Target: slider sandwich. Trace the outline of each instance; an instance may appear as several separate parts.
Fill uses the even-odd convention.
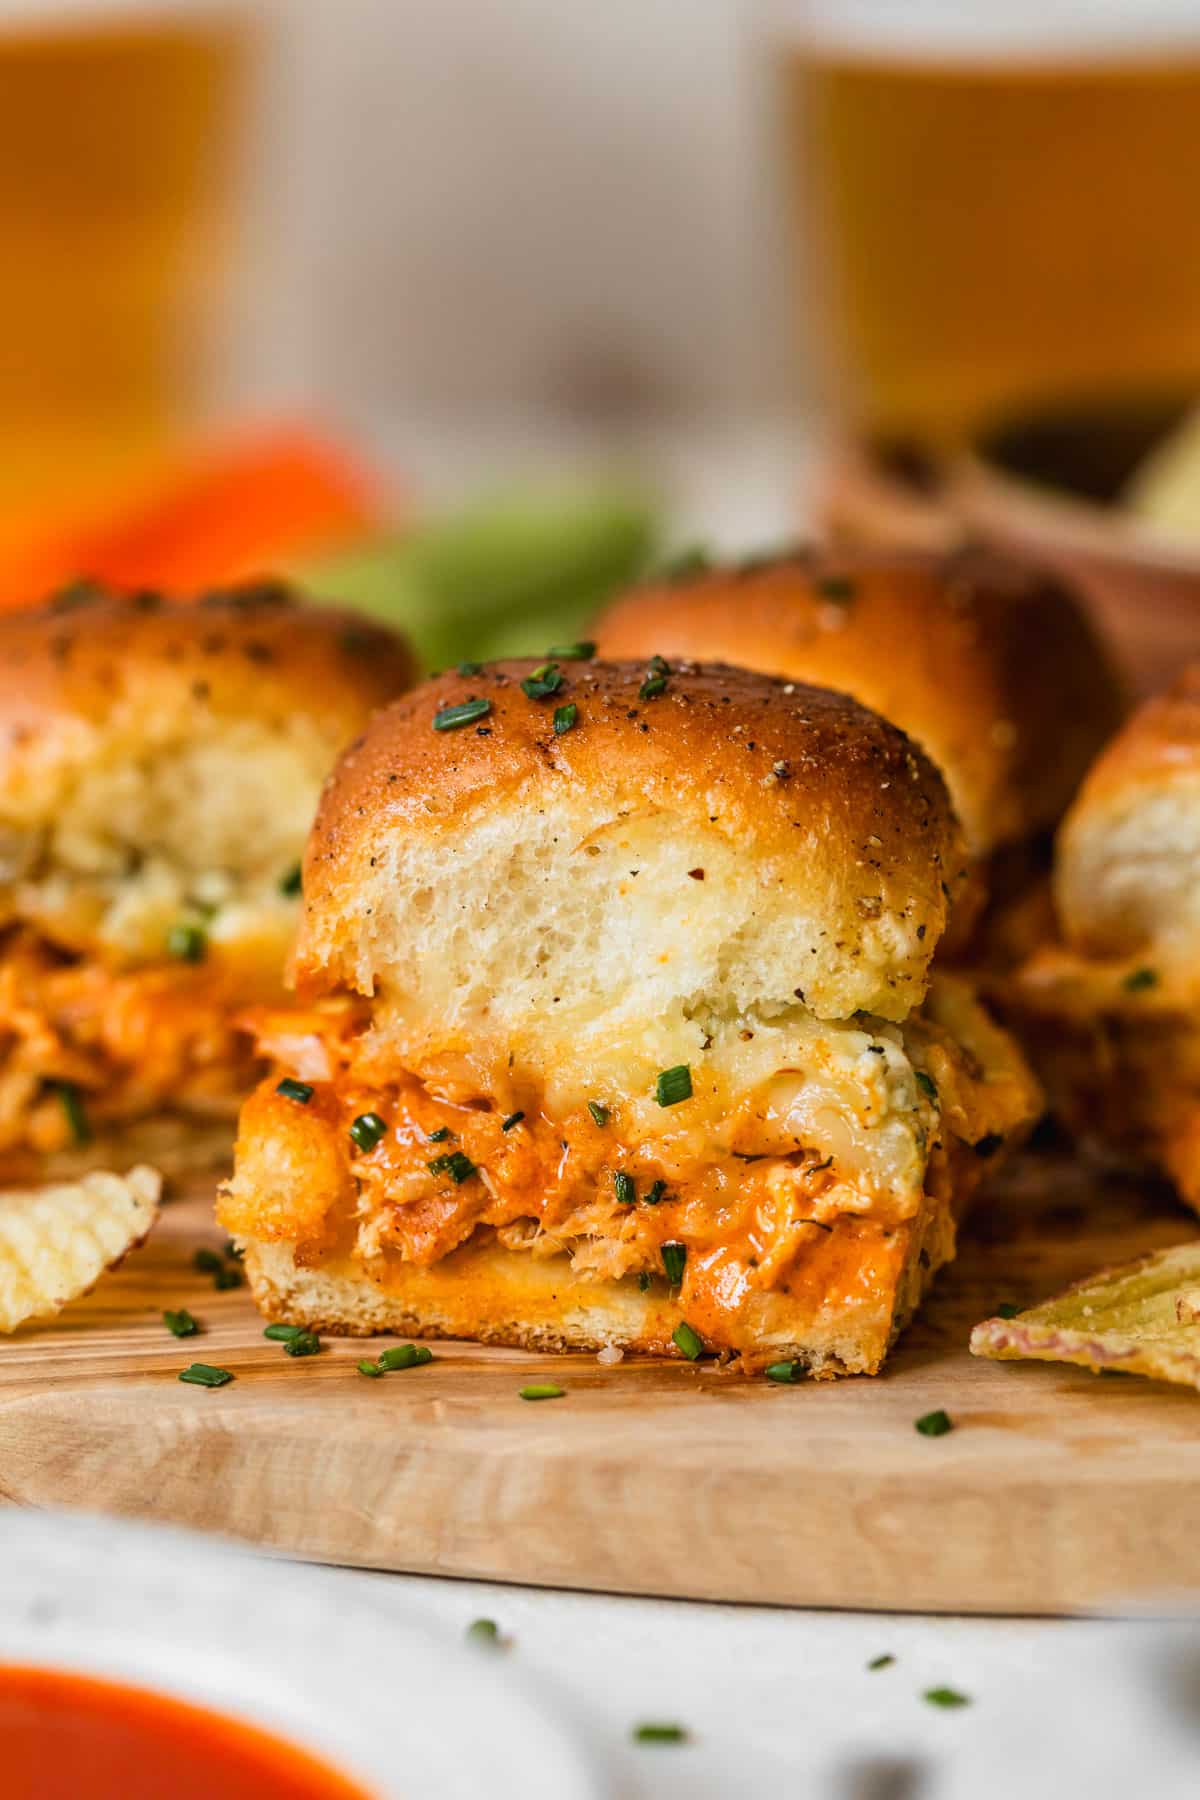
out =
[[[277,589],[247,588],[184,607],[146,595],[120,600],[80,588],[37,612],[0,615],[0,1155],[6,1173],[120,1127],[166,1116],[231,1120],[256,1068],[251,1041],[236,1023],[245,1006],[277,997],[299,903],[299,860],[322,781],[338,752],[413,676],[410,652],[394,635],[344,612],[295,607]]]
[[[1167,693],[1144,704],[1097,760],[1065,820],[1058,840],[1054,875],[1058,936],[1032,955],[1021,971],[1013,997],[1013,1012],[1037,1055],[1059,1112],[1083,1139],[1168,1173],[1187,1203],[1200,1207],[1200,666],[1194,663]]]
[[[254,1295],[270,1318],[332,1331],[449,1335],[531,1347],[739,1353],[750,1368],[788,1358],[819,1376],[876,1371],[936,1270],[954,1254],[956,1221],[973,1189],[1036,1115],[1039,1096],[1017,1050],[953,977],[929,983],[929,966],[964,872],[962,844],[941,776],[903,733],[846,696],[729,668],[596,662],[582,644],[543,664],[504,662],[438,677],[378,715],[327,784],[305,856],[303,911],[293,965],[299,1004],[261,1013],[258,1045],[273,1067],[242,1109],[234,1174],[219,1203],[223,1226],[241,1242]]]
[[[1071,594],[1051,579],[1029,573],[978,549],[938,555],[803,550],[721,568],[701,568],[633,590],[612,605],[595,627],[600,654],[617,657],[651,655],[722,660],[844,690],[906,730],[941,768],[963,827],[972,870],[969,897],[960,901],[943,954],[959,952],[981,910],[991,909],[970,947],[972,958],[1008,964],[1046,912],[1044,892],[1051,834],[1092,758],[1121,720],[1119,680],[1097,636]]]

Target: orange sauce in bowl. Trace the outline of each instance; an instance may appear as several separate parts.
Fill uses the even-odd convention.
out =
[[[367,1792],[306,1752],[255,1727],[163,1694],[57,1670],[0,1665],[0,1790],[5,1800],[162,1800],[338,1800],[371,1800]]]

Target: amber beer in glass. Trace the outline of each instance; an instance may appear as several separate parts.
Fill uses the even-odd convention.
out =
[[[843,418],[880,431],[951,441],[988,416],[1025,404],[1119,390],[1200,389],[1200,7],[1178,4],[1006,0],[1002,7],[815,1],[772,9],[807,336],[815,343],[827,398]]]
[[[154,5],[62,8],[50,4],[0,5],[0,534],[86,494],[159,451],[192,408],[222,272],[231,200],[233,137],[247,42],[245,20],[234,6]]]

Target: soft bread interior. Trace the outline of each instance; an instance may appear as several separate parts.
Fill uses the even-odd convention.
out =
[[[169,928],[190,911],[199,912],[213,953],[257,951],[281,967],[296,915],[296,901],[280,889],[303,844],[326,769],[329,748],[298,718],[288,730],[273,730],[256,721],[221,718],[207,735],[190,721],[187,738],[136,748],[98,733],[76,763],[58,762],[53,772],[53,791],[28,796],[28,807],[9,803],[0,819],[0,917],[26,920],[64,948],[97,949],[113,961],[138,962],[161,958]]]

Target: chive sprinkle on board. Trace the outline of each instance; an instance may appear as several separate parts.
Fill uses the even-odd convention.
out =
[[[882,1653],[869,1661],[866,1666],[869,1672],[880,1671],[895,1664],[896,1658],[892,1653]]]
[[[688,1732],[683,1726],[673,1723],[647,1722],[636,1725],[632,1731],[633,1741],[643,1744],[666,1745],[681,1745],[688,1742]]]
[[[922,1435],[929,1437],[939,1437],[948,1433],[954,1428],[952,1420],[944,1410],[938,1409],[920,1417],[914,1422],[916,1431]]]
[[[298,1325],[282,1323],[271,1323],[263,1330],[263,1337],[269,1340],[286,1343],[303,1334],[306,1328]]]
[[[468,1626],[464,1635],[467,1641],[483,1648],[494,1649],[503,1647],[497,1623],[490,1618],[478,1618]]]
[[[565,1389],[552,1383],[526,1385],[519,1390],[519,1397],[526,1401],[536,1401],[553,1399],[565,1396]]]
[[[178,1378],[181,1382],[211,1388],[217,1388],[225,1385],[234,1380],[232,1372],[222,1368],[200,1363],[193,1363],[179,1373]]]
[[[381,1353],[378,1359],[380,1369],[384,1372],[403,1371],[412,1368],[427,1365],[433,1361],[433,1354],[427,1346],[409,1343],[398,1346],[390,1346]]]
[[[176,1338],[182,1338],[198,1334],[199,1326],[193,1315],[186,1309],[164,1311],[162,1317],[167,1330]]]
[[[942,1686],[926,1690],[922,1696],[926,1703],[939,1708],[948,1709],[959,1708],[970,1704],[969,1697],[949,1687]]]

